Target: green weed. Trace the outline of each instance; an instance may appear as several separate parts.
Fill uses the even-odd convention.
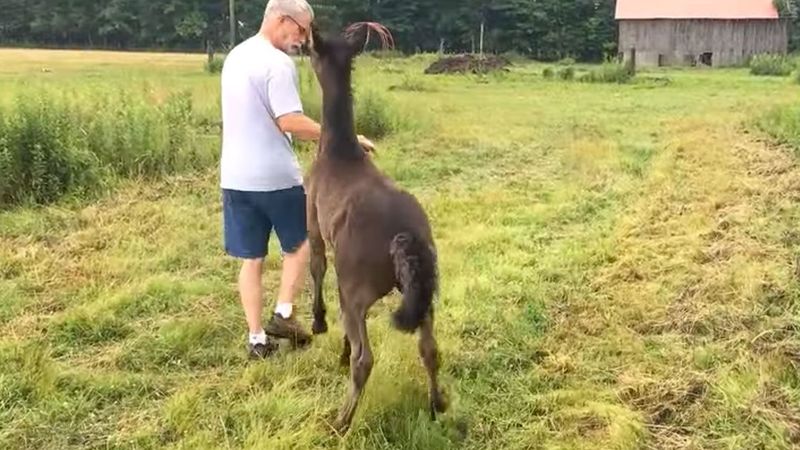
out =
[[[761,76],[788,76],[795,70],[796,66],[795,60],[788,56],[776,54],[760,54],[751,58],[749,65],[751,74]]]

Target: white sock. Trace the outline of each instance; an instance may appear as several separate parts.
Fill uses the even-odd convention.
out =
[[[283,302],[279,301],[276,307],[275,312],[284,318],[288,319],[292,316],[293,310],[293,303]]]
[[[263,329],[258,333],[250,333],[249,336],[249,341],[251,345],[261,344],[264,345],[266,344],[266,335]]]

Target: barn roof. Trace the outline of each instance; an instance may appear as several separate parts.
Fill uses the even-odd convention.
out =
[[[722,19],[726,20],[745,19],[779,19],[779,14],[772,0],[618,0],[616,7],[616,19]]]

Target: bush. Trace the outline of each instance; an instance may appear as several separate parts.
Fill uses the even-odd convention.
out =
[[[191,95],[187,92],[174,93],[161,103],[149,102],[143,97],[133,97],[122,91],[117,96],[92,93],[83,96],[58,94],[46,91],[33,94],[20,94],[13,104],[0,111],[0,207],[25,202],[44,204],[52,202],[69,193],[81,195],[101,187],[107,182],[119,177],[157,177],[186,169],[203,167],[208,162],[197,153]]]
[[[355,98],[355,125],[357,133],[362,134],[372,139],[380,139],[390,134],[394,129],[392,108],[385,97],[373,90],[367,90]]]
[[[224,65],[224,60],[225,60],[224,56],[220,56],[214,55],[211,60],[207,60],[205,63],[205,71],[211,74],[216,74],[221,72]]]
[[[558,72],[558,77],[563,80],[570,81],[574,79],[575,77],[575,69],[572,67],[565,67],[567,68],[560,69]]]
[[[543,71],[542,75],[544,79],[551,79],[555,78],[555,73],[553,69],[554,68],[548,67],[543,70]]]
[[[591,71],[583,75],[579,81],[594,83],[626,83],[632,80],[634,75],[628,66],[615,63],[604,63],[600,68]]]
[[[794,77],[794,81],[798,84],[800,84],[800,70],[799,70],[795,72]]]
[[[78,132],[82,125],[69,106],[55,99],[31,96],[19,97],[13,110],[2,113],[0,131],[0,205],[25,201],[47,203],[56,200],[65,192],[78,190],[87,186],[96,185],[100,175],[96,157],[87,151],[87,138]]]
[[[751,74],[758,76],[787,76],[791,74],[795,68],[795,62],[790,58],[784,55],[765,54],[761,54],[753,57],[749,63]]]

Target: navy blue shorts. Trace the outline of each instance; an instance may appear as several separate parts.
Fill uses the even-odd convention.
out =
[[[224,225],[224,243],[226,252],[233,257],[249,259],[264,258],[268,252],[269,236],[274,229],[284,253],[294,253],[307,238],[306,203],[306,194],[302,185],[288,189],[268,192],[250,192],[222,189]]]

